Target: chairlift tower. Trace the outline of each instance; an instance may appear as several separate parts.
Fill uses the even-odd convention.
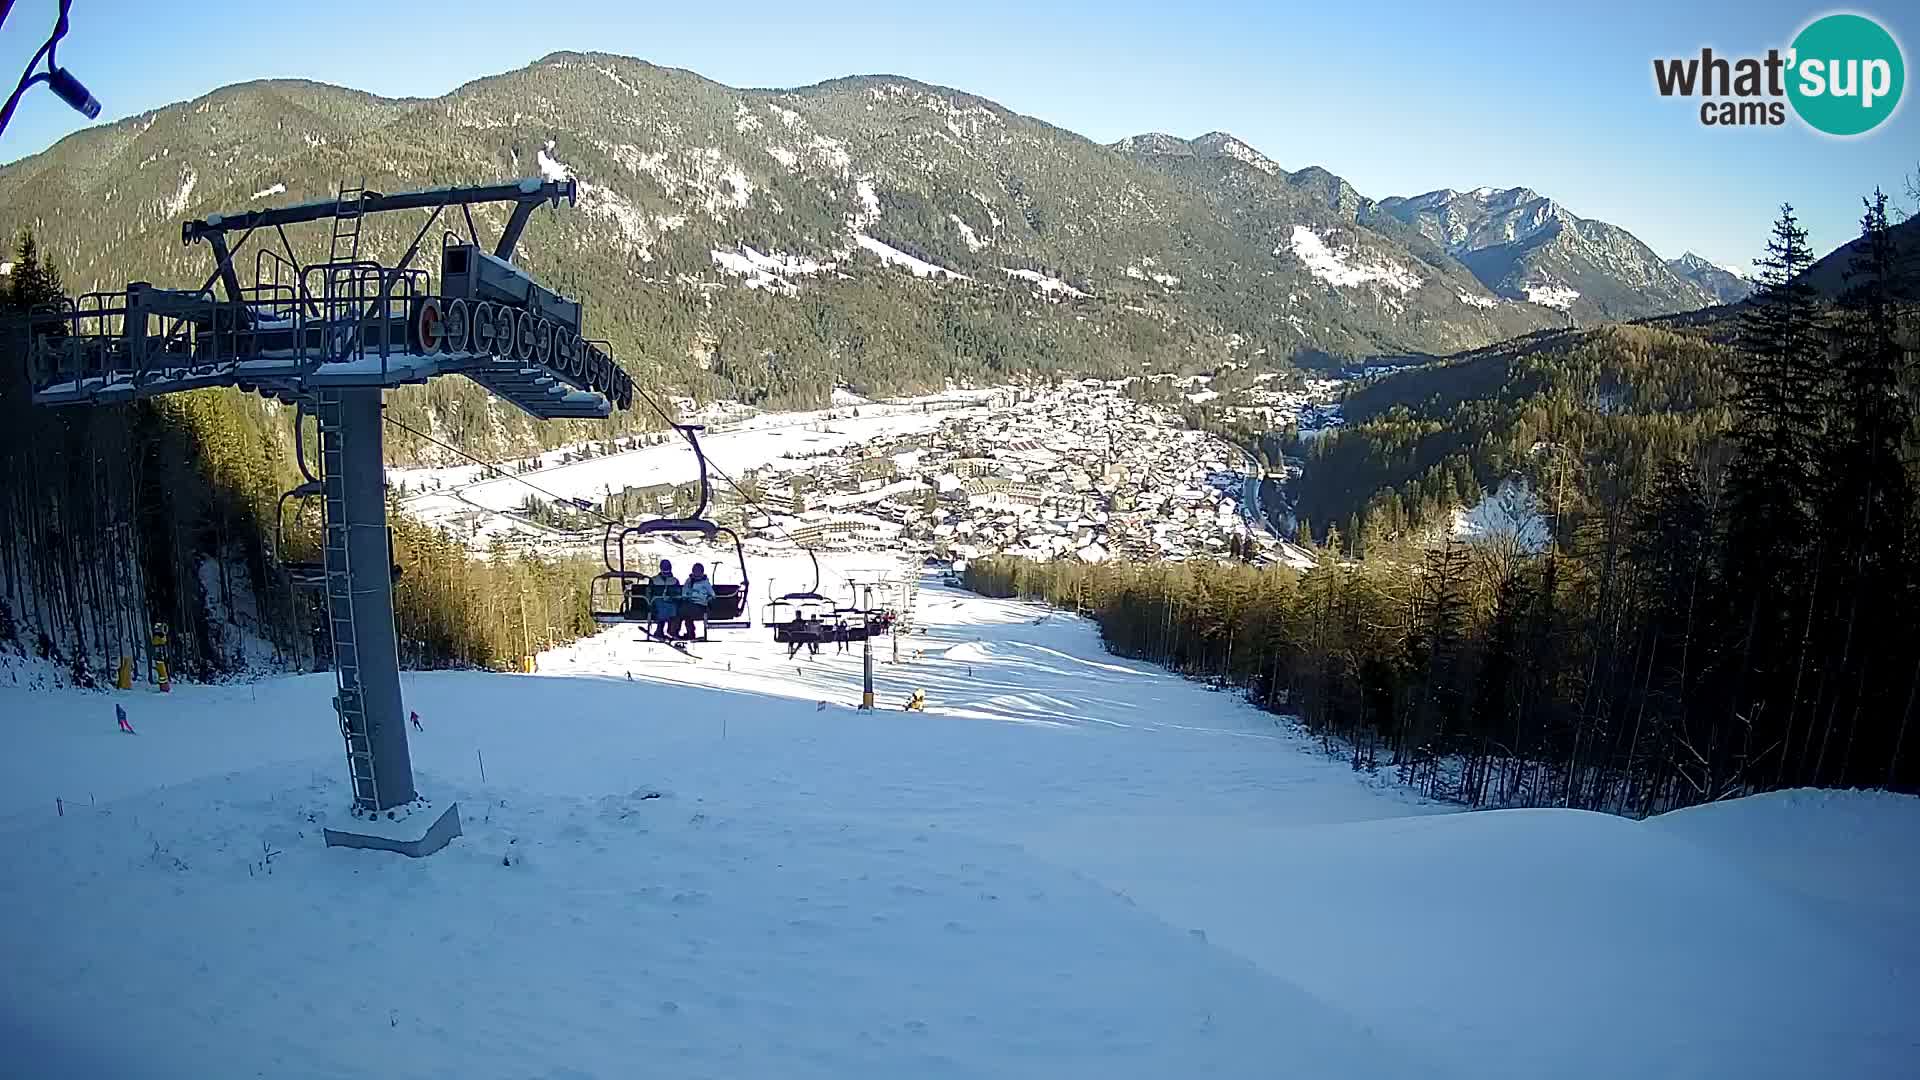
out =
[[[319,421],[320,469],[292,494],[323,498],[324,563],[310,564],[303,583],[324,589],[337,681],[334,705],[346,749],[356,817],[391,817],[417,799],[400,690],[383,454],[383,391],[460,374],[538,418],[603,418],[632,404],[633,384],[604,343],[584,338],[581,304],[541,286],[512,262],[515,245],[536,208],[576,198],[575,181],[531,178],[494,185],[386,194],[344,186],[335,198],[186,221],[182,242],[208,244],[214,269],[199,290],[167,289],[136,281],[119,291],[89,293],[28,317],[34,332],[28,359],[34,403],[50,406],[104,405],[208,387],[235,387],[286,403]],[[362,256],[361,231],[366,216],[410,210],[428,211],[409,247],[390,265]],[[423,241],[451,208],[459,208],[467,236],[443,227],[437,280],[414,265]],[[285,228],[310,223],[328,223],[327,261],[303,265]],[[470,206],[509,202],[514,209],[492,250],[481,245]],[[459,831],[452,809],[414,849],[392,841],[363,844],[424,855]],[[253,284],[243,285],[235,263],[257,234]],[[432,843],[449,816],[454,829]]]

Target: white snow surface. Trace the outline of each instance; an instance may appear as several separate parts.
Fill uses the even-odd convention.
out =
[[[975,230],[964,220],[956,214],[949,214],[950,219],[956,227],[969,250],[976,251],[988,246],[988,242],[980,239]]]
[[[1229,696],[1103,652],[1090,622],[1022,603],[977,598],[925,583],[897,666],[876,648],[879,712],[858,713],[860,652],[789,660],[760,630],[674,652],[623,626],[539,657],[537,674],[407,673],[402,690],[425,729],[409,736],[420,789],[439,808],[458,800],[465,834],[428,860],[321,846],[320,826],[344,826],[347,791],[327,674],[129,694],[0,689],[14,749],[0,763],[0,824],[10,864],[0,883],[0,946],[9,961],[0,1006],[10,1068],[29,1076],[522,1077],[720,1076],[1521,1078],[1908,1076],[1917,1040],[1920,799],[1869,793],[1788,792],[1679,812],[1643,823],[1563,809],[1452,813],[1318,754],[1314,740]],[[803,556],[755,568],[766,593],[805,587],[811,572]],[[823,590],[889,555],[824,558]],[[925,714],[899,710],[912,688],[927,691]],[[115,731],[113,704],[124,704],[138,736]]]
[[[856,244],[880,258],[883,262],[904,267],[917,277],[949,277],[960,280],[972,280],[967,276],[910,255],[864,233],[856,233],[853,238]]]
[[[1178,276],[1161,272],[1144,269],[1141,265],[1130,264],[1125,268],[1125,272],[1128,277],[1140,280],[1152,280],[1164,286],[1171,287],[1178,285],[1180,280]],[[1149,267],[1153,264],[1153,260],[1149,258],[1143,261]]]
[[[562,181],[573,175],[570,167],[551,156],[555,148],[555,141],[549,140],[536,153],[536,163],[542,177],[551,181]]]
[[[1568,310],[1580,294],[1572,288],[1552,283],[1525,286],[1523,290],[1530,302],[1563,310]]]
[[[283,194],[287,191],[285,183],[277,182],[264,189],[255,192],[250,195],[250,199],[258,199],[278,194]]]
[[[1029,269],[1001,268],[1011,277],[1028,281],[1044,293],[1057,293],[1077,298],[1087,298],[1089,294],[1072,286],[1063,280]]]
[[[1457,295],[1460,302],[1467,305],[1488,309],[1493,309],[1499,307],[1499,302],[1496,298],[1483,297],[1460,291]]]
[[[878,196],[870,177],[862,177],[856,183],[856,194],[861,208],[851,216],[850,227],[856,231],[863,229],[880,218],[880,205]]]
[[[715,264],[728,273],[744,277],[748,288],[767,288],[784,292],[794,291],[785,277],[814,275],[833,268],[833,264],[822,264],[810,257],[777,253],[763,253],[742,243],[735,251],[710,250],[710,255]]]
[[[1485,494],[1479,503],[1470,508],[1455,508],[1451,530],[1454,536],[1468,541],[1507,542],[1526,553],[1537,553],[1545,550],[1550,539],[1550,527],[1536,496],[1524,479],[1510,476],[1493,492]]]
[[[161,202],[161,217],[173,218],[181,214],[189,204],[198,179],[197,173],[189,166],[182,166],[180,185],[176,192]]]
[[[1376,282],[1383,286],[1405,293],[1419,287],[1422,281],[1418,274],[1390,261],[1377,258],[1362,263],[1360,253],[1351,249],[1334,249],[1315,231],[1305,226],[1296,225],[1291,229],[1290,250],[1305,266],[1312,276],[1337,287],[1344,287]]]
[[[791,458],[935,430],[947,418],[988,415],[991,391],[936,394],[885,403],[859,404],[859,417],[837,415],[831,410],[764,414],[710,428],[700,436],[702,448],[711,462],[735,478],[752,468],[800,468]],[[697,480],[697,459],[683,442],[670,442],[571,463],[561,462],[562,450],[543,456],[544,469],[526,479],[561,498],[603,499],[608,489]],[[513,477],[489,476],[472,465],[440,469],[388,470],[389,483],[405,482],[413,493],[403,500],[409,514],[432,523],[463,513],[476,513],[486,527],[515,523],[483,511],[507,511],[519,508],[530,489]],[[975,402],[962,408],[928,412],[921,409],[926,403],[951,402],[962,396]]]

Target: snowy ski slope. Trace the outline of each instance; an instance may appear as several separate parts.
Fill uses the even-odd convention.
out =
[[[13,752],[1,759],[0,1074],[39,1077],[1493,1077],[1908,1077],[1916,1048],[1920,800],[1877,794],[1789,792],[1638,822],[1568,811],[1452,813],[1316,754],[1312,742],[1225,695],[1105,654],[1083,620],[927,586],[900,664],[878,664],[880,712],[857,713],[859,652],[790,660],[759,631],[676,653],[623,627],[540,657],[538,674],[408,673],[404,690],[426,727],[411,738],[423,792],[461,804],[467,834],[428,861],[321,847],[319,826],[340,821],[347,796],[326,675],[121,694],[0,690]],[[884,555],[828,559],[828,581],[874,563]],[[807,575],[791,563],[755,570],[798,588]],[[925,715],[898,709],[914,687],[928,691]],[[115,731],[116,700],[141,733]]]

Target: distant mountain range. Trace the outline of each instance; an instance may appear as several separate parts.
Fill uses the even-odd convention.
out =
[[[1233,136],[1218,132],[1190,140],[1148,133],[1105,146],[961,91],[889,76],[847,78],[791,90],[742,90],[625,57],[567,51],[428,100],[392,100],[312,82],[251,81],[71,136],[45,152],[0,168],[0,230],[35,229],[76,291],[138,279],[199,285],[209,270],[205,251],[181,248],[179,221],[205,214],[330,196],[342,179],[388,191],[538,174],[579,178],[579,207],[536,218],[520,252],[533,271],[589,300],[589,319],[629,357],[642,355],[660,379],[778,386],[804,368],[818,379],[881,385],[918,350],[948,369],[1131,367],[1301,354],[1445,353],[1571,322],[1637,317],[1722,303],[1735,289],[1699,260],[1666,263],[1622,228],[1577,217],[1525,187],[1371,200],[1325,168],[1289,172]],[[399,251],[417,222],[370,222],[368,237]],[[502,223],[492,211],[476,215],[483,230]]]
[[[1748,275],[1735,269],[1713,263],[1690,251],[1679,258],[1667,262],[1668,268],[1681,278],[1691,281],[1713,295],[1720,304],[1733,303],[1746,298],[1753,292],[1754,284]]]
[[[1466,192],[1440,190],[1409,198],[1387,198],[1372,208],[1372,215],[1402,221],[1461,260],[1487,287],[1503,297],[1523,299],[1567,310],[1579,320],[1623,319],[1705,307],[1720,302],[1715,294],[1691,278],[1683,277],[1628,231],[1604,222],[1578,217],[1551,200],[1527,188],[1482,188]]]

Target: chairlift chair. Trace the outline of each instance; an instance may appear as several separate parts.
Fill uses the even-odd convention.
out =
[[[711,496],[707,462],[696,434],[704,425],[675,425],[692,446],[699,464],[700,486],[699,504],[690,517],[660,518],[629,526],[610,521],[603,537],[603,559],[607,570],[593,579],[590,588],[590,602],[594,621],[604,624],[650,624],[656,621],[652,611],[655,601],[670,600],[677,604],[682,597],[682,588],[655,586],[652,571],[628,568],[627,539],[663,534],[696,536],[702,544],[714,545],[721,535],[731,542],[740,574],[739,583],[712,583],[714,592],[700,636],[704,640],[711,629],[744,629],[752,623],[742,617],[748,603],[750,582],[743,545],[737,533],[704,517]]]
[[[769,601],[763,610],[762,625],[772,629],[775,642],[785,644],[814,644],[831,639],[826,635],[830,624],[825,620],[839,612],[839,603],[818,591],[820,574],[818,560],[811,548],[806,548],[813,570],[813,581],[806,590],[782,594]]]

